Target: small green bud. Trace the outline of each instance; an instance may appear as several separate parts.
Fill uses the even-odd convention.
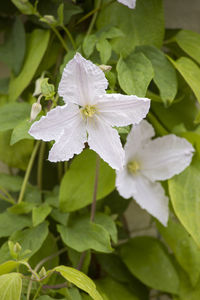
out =
[[[103,72],[107,72],[111,70],[112,68],[112,66],[108,65],[99,65],[99,67]]]
[[[8,245],[10,253],[11,256],[15,259],[17,259],[22,249],[21,245],[17,242],[17,243],[14,244],[12,241],[8,241]]]
[[[55,89],[53,84],[49,84],[48,81],[49,79],[48,78],[44,78],[41,83],[41,90],[42,94],[45,98],[47,100],[52,99],[55,93]]]
[[[40,278],[41,278],[45,277],[47,273],[45,267],[43,266],[40,271],[39,274]]]
[[[53,15],[44,15],[41,19],[40,17],[40,21],[44,22],[48,24],[55,25],[57,24],[57,21]]]

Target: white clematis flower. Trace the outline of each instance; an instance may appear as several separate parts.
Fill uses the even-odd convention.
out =
[[[166,180],[177,174],[181,173],[191,162],[194,150],[191,144],[183,138],[178,137],[173,134],[168,135],[154,139],[150,139],[155,135],[154,129],[147,121],[143,120],[140,124],[133,127],[127,138],[127,141],[125,147],[125,159],[126,165],[122,170],[117,171],[116,186],[121,196],[127,199],[133,197],[140,206],[148,211],[152,215],[158,219],[163,225],[167,226],[168,216],[168,199],[162,186],[157,180]]]
[[[88,142],[89,147],[96,152],[115,169],[119,169],[123,167],[124,161],[124,153],[117,130],[111,126],[125,126],[129,124],[138,123],[145,117],[149,110],[150,104],[150,100],[145,98],[139,98],[136,96],[127,96],[119,94],[105,94],[108,83],[102,70],[91,62],[85,59],[78,53],[66,66],[62,75],[58,90],[59,94],[67,104],[63,106],[59,106],[49,112],[38,121],[33,124],[28,133],[37,139],[41,139],[45,141],[56,140],[49,154],[49,160],[53,162],[62,161],[66,161],[73,157],[74,154],[78,154],[83,150],[85,142]]]
[[[134,9],[136,5],[136,0],[116,0],[119,2],[127,6],[132,9]]]

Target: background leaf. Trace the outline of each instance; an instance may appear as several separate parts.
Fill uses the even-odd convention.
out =
[[[21,297],[22,283],[21,275],[18,273],[9,273],[11,274],[7,274],[0,276],[0,294],[1,300],[11,300],[15,299],[16,300],[20,300]]]
[[[71,165],[69,170],[65,174],[62,180],[60,188],[60,193],[59,197],[61,210],[68,212],[76,210],[86,206],[92,202],[94,184],[94,180],[96,161],[96,153],[90,150],[84,150],[79,156],[75,158]],[[97,199],[98,200],[104,197],[110,193],[115,187],[115,174],[114,170],[109,167],[102,159],[100,162],[99,180],[98,184]]]

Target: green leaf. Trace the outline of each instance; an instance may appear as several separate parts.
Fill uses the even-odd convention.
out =
[[[104,64],[106,64],[110,58],[111,57],[112,49],[111,45],[108,41],[107,39],[101,38],[101,39],[97,41],[96,46],[96,47],[100,54],[101,62]]]
[[[191,237],[180,224],[171,220],[168,221],[168,225],[169,226],[165,227],[160,224],[161,223],[157,224],[158,228],[167,244],[172,250],[174,253],[177,260],[185,271],[187,272],[191,280],[191,282],[194,286],[197,282],[199,277],[200,271],[200,250],[198,246],[196,244]]]
[[[9,35],[3,45],[0,46],[0,60],[7,64],[14,72],[16,74],[18,74],[22,66],[23,61],[24,59],[26,43],[25,38],[25,32],[23,24],[20,19],[21,18],[17,17],[14,23],[11,31]]]
[[[9,82],[10,78],[6,78],[8,77],[4,78],[1,78],[0,81],[0,94],[6,95],[8,94]]]
[[[34,14],[35,11],[34,8],[31,3],[27,0],[11,0],[12,2],[23,14],[28,15]]]
[[[0,173],[0,187],[2,187],[9,191],[14,192],[16,192],[20,191],[23,180],[23,178],[19,176],[16,175],[16,176],[11,175],[2,173]]]
[[[10,236],[14,232],[18,230],[20,230],[31,225],[31,222],[28,217],[24,216],[20,216],[6,212],[5,212],[0,214],[0,237],[5,237]]]
[[[141,53],[131,53],[133,54],[129,55],[126,59],[120,58],[117,64],[118,79],[119,81],[120,86],[123,90],[125,92],[129,95],[133,94],[141,97],[145,96],[146,92],[151,80],[153,79],[154,73],[151,62],[146,58],[146,56]]]
[[[64,3],[61,3],[58,8],[57,11],[59,25],[63,26],[61,25],[63,25],[64,17]]]
[[[186,229],[191,235],[200,248],[200,233],[199,229],[200,223],[200,203],[199,201],[200,193],[199,189],[200,181],[199,173],[200,169],[200,163],[198,160],[194,160],[193,162],[185,171],[169,180],[169,191],[172,203],[174,210],[180,221]]]
[[[137,47],[137,50],[142,52],[151,62],[154,70],[154,75],[153,79],[158,88],[160,92],[160,95],[164,103],[171,103],[174,99],[176,95],[178,86],[177,80],[176,73],[175,69],[165,56],[163,52],[155,47],[153,46],[139,46],[141,47]]]
[[[117,243],[117,229],[115,223],[112,218],[112,217],[102,213],[96,213],[95,218],[95,223],[100,225],[106,229],[109,233],[114,243]]]
[[[43,57],[48,45],[50,35],[49,31],[45,30],[35,29],[30,35],[27,42],[27,50],[25,59],[23,67],[19,75],[11,80],[9,92],[9,100],[11,101],[15,101],[29,84],[33,77]]]
[[[89,58],[92,53],[93,53],[97,40],[97,36],[94,34],[90,34],[92,35],[89,35],[84,38],[82,48],[83,46],[83,51],[86,57]]]
[[[196,63],[195,63],[190,59],[186,57],[182,57],[175,61],[170,58],[170,60],[173,64],[175,67],[183,77],[194,93],[198,101],[200,102],[200,92],[199,88],[200,74],[200,69],[197,65]]]
[[[199,63],[200,63],[200,34],[196,32],[188,30],[180,30],[177,35],[173,38],[183,50],[190,56]]]
[[[109,253],[113,251],[110,244],[110,237],[108,231],[101,225],[94,223],[90,221],[89,217],[82,216],[84,217],[76,217],[78,218],[73,217],[73,223],[68,225],[67,227],[62,225],[58,225],[57,227],[62,239],[66,245],[75,250],[79,252],[82,252],[86,250],[92,249],[100,252],[104,252]]]
[[[11,261],[6,261],[6,262],[0,265],[0,275],[2,275],[8,273],[9,273],[19,266],[20,263],[19,262],[10,260]]]
[[[13,145],[18,142],[22,140],[27,139],[33,140],[33,138],[28,132],[30,128],[33,123],[27,120],[23,120],[25,121],[20,122],[14,129],[11,136],[10,145]]]
[[[68,281],[74,284],[75,285],[79,288],[86,292],[95,300],[103,300],[102,298],[96,289],[96,287],[93,281],[87,276],[83,273],[73,268],[64,266],[59,266],[53,269],[58,272]]]
[[[45,258],[49,256],[53,255],[58,252],[58,248],[57,246],[56,239],[50,232],[42,245],[38,251],[31,257],[29,261],[30,265],[35,267],[37,264]],[[59,256],[56,256],[50,260],[46,261],[42,266],[44,266],[46,270],[50,269],[58,265],[59,263]]]
[[[0,160],[7,164],[8,166],[13,167],[19,168],[23,170],[25,170],[29,161],[33,148],[33,144],[34,144],[32,140],[26,140],[20,141],[14,145],[10,147],[10,141],[11,133],[10,131],[6,131],[1,133],[0,134]]]
[[[106,30],[100,33],[100,37],[106,39],[111,39],[124,36],[123,32],[118,28],[117,27],[113,27],[111,26],[107,31],[107,27]]]
[[[61,183],[60,189],[60,193],[59,197],[61,210],[68,212],[76,210],[86,206],[92,202],[94,185],[94,179],[96,164],[96,153],[90,150],[84,150],[79,156],[74,159],[69,169],[64,176]],[[97,196],[97,200],[104,198],[107,195],[114,190],[115,186],[115,174],[114,170],[109,167],[102,159],[100,162],[99,178]]]
[[[100,293],[101,293],[104,300],[123,300],[121,299],[128,300],[141,300],[135,294],[133,289],[130,288],[126,285],[124,285],[108,277],[106,277],[106,278],[98,280],[95,282]]]
[[[141,236],[132,239],[127,243],[121,247],[121,251],[120,251],[122,259],[127,266],[131,273],[148,286],[157,290],[168,292],[174,294],[178,293],[179,284],[179,280],[178,275],[171,261],[160,242],[154,238]]]
[[[59,223],[63,225],[67,225],[67,224],[69,217],[70,214],[68,213],[64,213],[59,210],[59,209],[56,208],[52,210],[51,215],[52,218]]]
[[[33,225],[34,227],[38,225],[43,222],[50,213],[52,209],[48,204],[44,203],[38,207],[34,207],[32,213],[32,217]]]
[[[9,273],[11,274],[7,274],[0,276],[0,296],[1,300],[20,300],[21,296],[22,285],[22,281],[21,274],[17,273]]]
[[[106,9],[100,11],[97,21],[97,28],[102,29],[105,27],[111,27],[113,26],[119,28],[123,32],[124,36],[121,36],[112,41],[112,47],[115,52],[119,54],[127,55],[138,45],[153,45],[157,47],[161,47],[162,45],[164,34],[164,18],[162,0],[148,0],[148,5],[146,5],[146,0],[138,0],[137,3],[136,8],[133,10],[121,4],[116,1],[112,4],[106,7]],[[108,1],[104,0],[105,5]]]
[[[0,107],[0,131],[5,131],[11,129],[12,129],[16,126],[22,121],[29,117],[30,116],[31,106],[30,104],[26,103],[11,103]]]
[[[27,250],[31,250],[31,252],[28,256],[30,257],[34,255],[41,247],[45,240],[48,234],[48,226],[46,222],[44,222],[38,226],[33,228],[22,230],[24,231],[18,231],[13,234],[10,239],[12,241],[15,243],[18,242],[21,246],[23,251]]]

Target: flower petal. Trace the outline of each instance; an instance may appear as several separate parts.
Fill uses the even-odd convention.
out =
[[[65,102],[70,102],[78,104],[84,106],[88,104],[92,104],[96,103],[96,97],[102,94],[105,94],[105,90],[108,85],[107,80],[102,70],[91,62],[85,59],[77,52],[73,59],[69,61],[64,70],[62,76],[58,89],[59,96],[62,96]]]
[[[150,138],[154,136],[155,134],[154,130],[151,124],[146,121],[147,120],[143,120],[137,125],[133,125],[131,130],[128,136],[127,137],[127,141],[124,148],[125,150],[125,157],[126,163],[133,160],[138,158],[138,155],[142,149],[145,143],[146,144],[150,139]]]
[[[142,208],[146,210],[152,215],[158,219],[165,227],[168,219],[168,197],[165,196],[165,192],[160,183],[155,182],[153,183],[146,178],[140,174],[136,175],[130,175],[124,170],[117,172],[116,182],[116,186],[119,193],[122,197],[127,198],[133,197],[136,201]]]
[[[140,98],[134,95],[129,96],[118,94],[107,94],[100,97],[98,102],[96,106],[98,112],[101,116],[102,119],[108,123],[113,126],[126,126],[130,124],[135,124],[139,123],[142,119],[146,117],[150,107],[150,100],[146,98]]]
[[[136,5],[136,0],[116,0],[119,2],[127,6],[132,9],[134,9]]]
[[[84,147],[84,143],[87,141],[86,130],[86,126],[84,120],[79,116],[81,115],[77,115],[74,119],[70,126],[64,129],[63,133],[50,150],[48,160],[53,162],[62,161],[67,161],[75,155],[73,154],[77,154],[81,153]]]
[[[87,126],[88,136],[88,143],[91,149],[98,153],[111,167],[115,169],[119,169],[123,167],[124,161],[124,151],[121,144],[120,138],[116,130],[112,128],[109,125],[105,124],[97,115],[92,118],[88,118]]]
[[[186,139],[178,137],[172,134],[162,137],[158,138],[147,143],[143,149],[140,154],[142,158],[142,173],[152,181],[159,180],[164,180],[168,179],[177,174],[181,173],[191,162],[194,150],[192,146]]]
[[[31,127],[29,131],[29,134],[33,136],[36,139],[40,139],[44,141],[58,140],[61,135],[62,135],[64,128],[65,127],[70,125],[73,120],[73,119],[77,117],[77,115],[80,115],[80,111],[77,105],[72,104],[68,104],[68,105],[61,106],[57,106],[57,107],[48,112],[46,116],[42,116],[40,120],[34,123]]]

